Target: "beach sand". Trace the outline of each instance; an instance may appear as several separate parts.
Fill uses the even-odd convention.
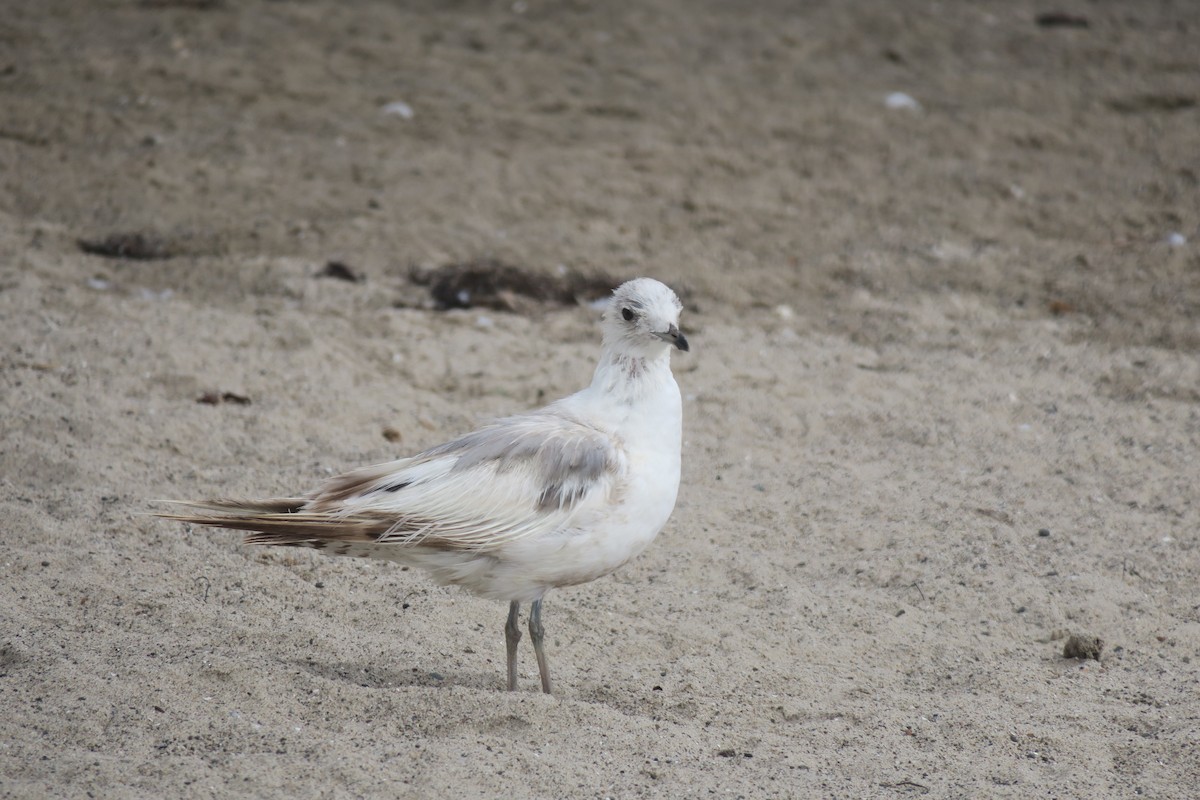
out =
[[[0,592],[0,797],[1193,797],[1200,778],[1200,92],[1200,11],[1186,3],[1065,3],[1070,15],[1039,21],[1040,4],[822,3],[339,3],[332,0],[53,0],[6,4],[0,28]],[[528,638],[521,644],[522,690],[504,692],[504,609],[392,565],[242,545],[240,535],[159,521],[160,500],[294,495],[339,472],[407,454],[585,386],[598,353],[598,311],[584,303],[437,311],[413,272],[485,259],[538,273],[657,277],[681,291],[692,352],[673,356],[684,400],[683,482],[674,518],[649,550],[610,578],[548,594],[544,617],[557,694],[541,696]],[[1063,658],[1069,635],[1103,640],[1098,659]],[[330,261],[347,265],[360,282],[320,276]]]

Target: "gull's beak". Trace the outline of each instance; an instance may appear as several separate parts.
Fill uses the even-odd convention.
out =
[[[690,349],[686,338],[676,325],[671,324],[666,332],[656,332],[655,335],[659,338],[673,345],[678,349],[686,352]]]

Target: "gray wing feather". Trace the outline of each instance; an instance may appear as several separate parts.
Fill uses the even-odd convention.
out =
[[[536,506],[539,510],[570,509],[595,486],[604,475],[614,470],[619,457],[611,439],[600,431],[577,421],[555,415],[525,415],[506,418],[425,453],[421,457],[457,456],[451,473],[463,472],[491,462],[501,471],[526,466],[533,467],[540,490],[537,495]]]

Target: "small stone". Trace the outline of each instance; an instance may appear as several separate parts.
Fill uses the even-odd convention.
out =
[[[1044,538],[1050,537],[1051,533],[1050,529],[1046,528],[1042,528],[1038,530],[1038,536]]]
[[[885,106],[890,109],[905,109],[915,111],[921,110],[921,105],[911,96],[902,92],[892,92],[885,97]]]
[[[389,116],[396,116],[406,120],[411,120],[414,116],[414,112],[411,106],[402,101],[395,101],[385,104],[381,109],[382,114]]]

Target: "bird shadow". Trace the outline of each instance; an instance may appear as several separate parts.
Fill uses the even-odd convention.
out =
[[[496,689],[499,679],[490,673],[445,673],[415,665],[407,669],[347,662],[328,663],[309,659],[293,659],[292,663],[312,675],[333,681],[371,689],[389,689],[403,687],[439,688],[460,687],[483,690]]]

